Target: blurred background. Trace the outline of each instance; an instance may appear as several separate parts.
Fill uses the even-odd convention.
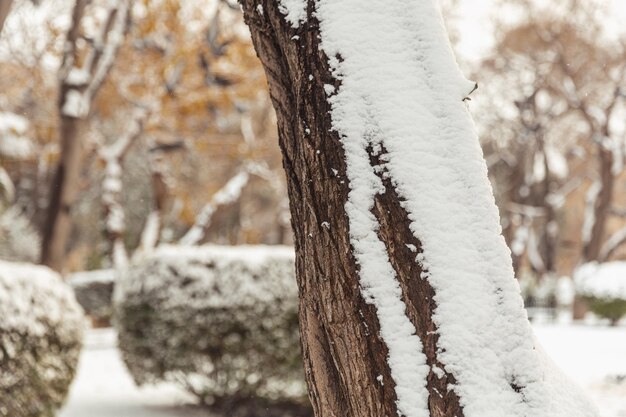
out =
[[[229,280],[264,275],[272,284],[292,275],[282,252],[223,254],[217,245],[292,245],[289,209],[273,111],[264,76],[236,1],[224,0],[13,0],[0,34],[0,260],[47,265],[65,277],[95,330],[87,331],[76,378],[62,416],[161,416],[206,415],[205,409],[179,405],[199,402],[230,415],[305,415],[309,413],[298,381],[277,382],[269,389],[253,380],[266,377],[263,370],[232,370],[226,344],[207,348],[211,341],[187,355],[211,355],[210,364],[172,363],[137,342],[150,336],[157,340],[177,326],[195,326],[193,316],[164,300],[191,297],[178,283],[189,281],[225,291],[244,291],[239,287],[228,287]],[[626,4],[622,1],[442,0],[442,8],[461,69],[479,85],[468,103],[480,137],[505,235],[528,312],[539,338],[554,359],[598,401],[604,417],[626,416],[626,253]],[[198,381],[205,377],[214,381],[218,378],[243,379],[242,395],[223,392]],[[69,189],[76,199],[67,223],[52,214]],[[209,321],[182,335],[176,349],[216,327]],[[219,339],[236,336],[249,341],[263,329],[234,330],[220,329]],[[286,292],[265,289],[274,301],[295,298],[296,290],[287,284]],[[133,287],[129,281],[152,285],[156,275],[163,288],[148,292]],[[271,355],[252,342],[249,353],[241,352],[240,357]],[[179,311],[158,321],[144,309]],[[215,304],[193,306],[195,313],[215,314]],[[76,173],[59,177],[54,173],[63,162]],[[293,320],[278,323],[279,331],[293,334]],[[272,366],[294,358],[272,353]],[[276,338],[277,345],[298,345],[285,335]],[[249,402],[243,397],[270,400],[272,407]],[[152,360],[150,365],[133,362],[142,355]],[[297,308],[288,303],[280,311],[292,314]],[[63,228],[68,237],[59,244],[57,234]],[[245,310],[249,304],[224,304]],[[195,271],[200,263],[212,273]],[[220,360],[229,371],[218,373]],[[121,353],[115,348],[119,333]]]

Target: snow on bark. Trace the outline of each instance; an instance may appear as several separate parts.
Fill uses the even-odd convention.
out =
[[[280,3],[279,10],[285,15],[285,19],[290,23],[293,28],[298,28],[303,21],[307,18],[307,0],[279,0]]]
[[[585,199],[585,208],[583,220],[582,233],[582,239],[583,243],[587,244],[591,239],[592,231],[596,222],[595,213],[596,202],[602,188],[602,185],[600,181],[595,181],[590,187],[587,192]]]
[[[158,244],[162,221],[160,210],[152,210],[148,216],[141,234],[140,242],[139,246],[133,255],[133,258],[139,258],[149,253]]]
[[[214,213],[220,206],[236,202],[240,198],[243,188],[248,184],[249,178],[249,174],[246,170],[238,173],[234,176],[212,197],[211,201],[204,206],[197,217],[195,224],[192,227],[180,240],[180,244],[185,245],[193,245],[197,244],[201,241]]]
[[[609,237],[601,248],[599,254],[598,261],[604,261],[608,259],[612,254],[626,242],[626,227],[622,227],[622,228],[618,230]]]
[[[347,173],[351,189],[346,209],[350,222],[351,243],[358,263],[363,295],[376,306],[383,338],[389,349],[389,364],[396,388],[399,412],[408,417],[428,416],[427,369],[421,343],[405,313],[405,307],[383,243],[377,236],[378,223],[371,212],[375,195],[385,190],[370,164],[368,148],[378,153],[411,221],[412,232],[424,247],[417,259],[427,272],[425,277],[433,288],[437,305],[433,318],[439,333],[439,359],[457,380],[454,390],[459,395],[466,417],[507,416],[595,416],[595,408],[560,379],[557,373],[544,371],[544,359],[536,348],[512,269],[510,253],[501,234],[499,219],[485,164],[473,124],[463,100],[475,86],[462,76],[456,63],[435,1],[371,0],[319,0],[315,16],[319,19],[322,47],[341,86],[329,98],[334,129],[339,133],[346,153]]]
[[[102,201],[106,216],[106,227],[107,235],[111,245],[111,252],[113,263],[118,269],[126,266],[128,262],[128,255],[123,240],[123,236],[126,230],[126,225],[124,209],[121,203],[121,196],[123,189],[122,173],[123,174],[122,164],[126,155],[133,144],[143,132],[144,126],[148,113],[143,109],[137,109],[133,118],[127,130],[108,146],[100,145],[99,156],[105,165],[102,187]]]
[[[27,119],[17,114],[9,112],[0,112],[0,156],[13,159],[23,159],[32,157],[35,152],[35,147],[32,141],[27,135],[29,128],[29,123]]]
[[[123,42],[128,23],[130,10],[130,0],[114,0],[109,2],[105,20],[100,30],[93,41],[93,46],[80,67],[74,66],[75,60],[73,56],[67,56],[60,71],[64,85],[66,89],[61,111],[64,116],[76,118],[86,118],[89,114],[93,99],[105,80],[115,60],[117,53]]]

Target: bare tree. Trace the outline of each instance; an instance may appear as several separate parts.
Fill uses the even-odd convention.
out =
[[[108,3],[105,18],[97,35],[92,38],[84,36],[81,32],[81,24],[88,0],[76,0],[72,15],[72,21],[67,34],[59,76],[60,80],[58,106],[61,120],[60,125],[61,155],[50,189],[50,199],[43,236],[42,249],[42,263],[56,270],[62,270],[68,238],[71,230],[71,211],[76,199],[77,185],[80,175],[83,141],[93,100],[104,82],[114,62],[118,50],[122,43],[129,24],[131,0],[121,0]],[[89,50],[81,60],[78,44],[81,39],[86,41],[90,46]]]
[[[528,17],[501,27],[493,55],[482,62],[477,74],[487,87],[486,109],[478,115],[485,149],[503,218],[504,232],[513,252],[516,271],[527,266],[538,276],[570,273],[580,262],[601,261],[612,255],[623,242],[621,230],[612,237],[607,225],[616,212],[614,191],[616,182],[623,171],[624,133],[613,128],[623,109],[623,91],[626,51],[623,42],[608,40],[602,35],[602,25],[597,16],[599,6],[594,2],[584,3],[572,2],[568,14],[547,12],[534,2],[519,0],[519,4]],[[584,204],[584,216],[567,216],[573,206]],[[584,202],[575,191],[583,187],[588,188]],[[577,230],[580,236],[571,236],[568,230]]]
[[[120,268],[126,266],[129,258],[123,240],[126,229],[126,223],[123,205],[120,200],[123,189],[122,178],[122,168],[125,157],[133,145],[143,133],[144,127],[148,112],[142,108],[138,108],[130,121],[128,128],[112,143],[106,144],[100,141],[97,152],[104,165],[104,174],[102,184],[102,204],[105,217],[105,232],[109,245],[111,258],[115,267]]]
[[[500,232],[496,208],[486,177],[485,165],[464,104],[475,85],[460,77],[435,1],[402,1],[366,2],[354,0],[296,1],[242,0],[243,10],[258,54],[265,67],[273,103],[277,113],[280,144],[287,178],[296,250],[296,268],[300,294],[300,321],[305,371],[310,397],[317,416],[455,416],[514,415],[595,416],[593,409],[581,396],[570,396],[563,380],[553,380],[534,344],[514,278],[509,255]]]

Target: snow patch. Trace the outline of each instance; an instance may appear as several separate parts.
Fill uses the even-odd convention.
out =
[[[279,0],[280,2],[279,9],[293,28],[298,28],[302,22],[304,22],[307,18],[307,0]]]

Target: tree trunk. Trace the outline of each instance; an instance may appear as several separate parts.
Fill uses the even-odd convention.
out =
[[[81,22],[89,0],[76,0],[72,14],[72,21],[67,33],[59,75],[60,82],[58,108],[61,120],[60,125],[61,155],[50,190],[50,199],[42,242],[42,263],[57,271],[61,271],[64,263],[66,247],[71,230],[71,210],[75,201],[81,166],[83,136],[86,132],[87,121],[94,98],[106,79],[121,45],[130,21],[131,0],[120,0],[109,3],[106,17],[82,62],[78,59],[80,54],[78,43],[81,38]]]
[[[256,12],[255,1],[244,2],[244,13],[251,28],[255,47],[266,68],[272,99],[277,111],[280,142],[287,178],[297,258],[296,265],[301,297],[300,316],[305,372],[316,416],[397,416],[396,395],[387,360],[388,348],[379,336],[380,327],[374,306],[366,302],[360,291],[356,262],[350,247],[348,219],[344,212],[349,190],[347,181],[337,179],[345,177],[346,167],[344,152],[336,132],[331,132],[330,106],[320,84],[336,84],[329,70],[326,57],[319,52],[318,30],[303,32],[299,43],[293,43],[292,34],[273,1],[262,2],[265,12],[262,17]],[[429,365],[437,364],[436,352],[437,338],[431,317],[433,291],[426,281],[413,279],[421,274],[420,266],[412,261],[415,255],[405,244],[421,245],[410,233],[408,219],[397,196],[387,181],[388,193],[378,196],[374,212],[381,224],[380,236],[387,241],[387,250],[395,255],[393,261],[407,306],[407,311],[423,340]],[[462,416],[457,395],[445,388],[455,380],[448,373],[439,379],[431,372],[429,376],[429,389],[443,394],[430,396],[432,416]],[[310,72],[315,78],[315,83],[308,83],[306,76]],[[329,167],[333,167],[340,173],[336,175]],[[305,126],[311,131],[306,135]],[[376,157],[372,154],[372,165]]]
[[[51,187],[51,196],[47,212],[47,219],[44,230],[42,244],[42,263],[57,271],[62,271],[66,248],[71,231],[71,210],[75,202],[80,178],[80,170],[82,154],[82,137],[85,130],[86,120],[65,116],[61,116],[61,147],[60,158]]]
[[[10,11],[12,0],[0,0],[0,33],[2,32],[3,26],[6,19]]]
[[[406,143],[392,140],[394,126],[384,125],[382,117],[404,109],[403,85],[391,83],[393,91],[377,90],[370,96],[353,96],[366,106],[360,115],[364,125],[373,120],[373,129],[352,137],[337,122],[337,97],[364,79],[372,86],[383,80],[389,59],[413,64],[418,82],[427,91],[431,78],[420,79],[420,66],[444,62],[451,68],[439,67],[457,87],[454,97],[445,98],[464,121],[463,98],[474,85],[461,80],[449,48],[435,2],[396,0],[365,2],[352,0],[308,1],[240,0],[256,51],[264,66],[277,115],[279,138],[287,179],[296,256],[296,269],[300,299],[300,325],[305,374],[316,417],[352,416],[465,417],[544,415],[539,410],[561,410],[555,403],[567,389],[552,397],[543,372],[513,275],[511,259],[501,235],[497,214],[476,136],[446,142],[451,154],[469,152],[468,159],[478,158],[478,163],[463,164],[471,172],[460,172],[454,163],[443,170],[457,176],[478,178],[478,186],[459,187],[463,195],[452,197],[441,205],[456,205],[455,197],[464,201],[463,210],[479,221],[486,212],[474,202],[485,202],[489,220],[487,238],[482,227],[467,239],[459,229],[459,244],[452,242],[451,252],[463,257],[466,250],[483,260],[475,275],[473,261],[463,262],[458,273],[464,277],[438,280],[435,262],[424,268],[425,261],[448,248],[425,246],[419,232],[423,225],[432,232],[423,232],[430,245],[433,229],[414,211],[416,199],[430,198],[401,185],[410,175],[398,171],[394,160]],[[351,14],[327,30],[340,30],[357,48],[327,56],[323,44],[329,10]],[[409,128],[421,126],[412,122],[423,116],[451,124],[432,131],[422,144],[439,146],[443,136],[455,135],[455,121],[427,106],[422,114],[411,113]],[[381,41],[368,36],[371,22],[382,22],[379,28],[408,29],[397,37],[400,47],[389,42],[390,51],[381,52]],[[575,400],[577,409],[563,401],[563,412],[548,415],[593,415],[585,404]],[[347,59],[361,63],[364,72],[332,72]],[[375,188],[370,201],[363,203],[355,196],[365,186]],[[366,105],[401,97],[393,109]],[[408,171],[429,164],[427,159],[409,161]],[[402,21],[401,28],[383,21],[387,16]],[[362,178],[355,174],[356,163],[365,168]],[[421,139],[419,131],[411,133],[417,147]],[[452,89],[434,95],[435,104]],[[463,226],[463,214],[449,220]],[[436,225],[453,232],[457,227],[442,223]],[[484,366],[477,363],[488,357],[494,358]],[[335,37],[329,48],[342,43]],[[376,224],[364,232],[362,225]],[[435,76],[437,86],[446,83]],[[449,264],[458,264],[452,255]],[[345,26],[356,22],[356,29]],[[481,301],[484,291],[489,300]],[[417,97],[408,98],[416,105]]]
[[[612,171],[613,167],[613,153],[609,150],[605,149],[601,146],[598,146],[599,150],[599,154],[598,161],[600,173],[600,181],[601,187],[595,199],[593,211],[594,215],[594,221],[590,232],[589,239],[584,245],[583,252],[583,258],[585,262],[597,261],[600,260],[600,254],[604,238],[606,226],[613,197],[613,192],[615,177]]]

